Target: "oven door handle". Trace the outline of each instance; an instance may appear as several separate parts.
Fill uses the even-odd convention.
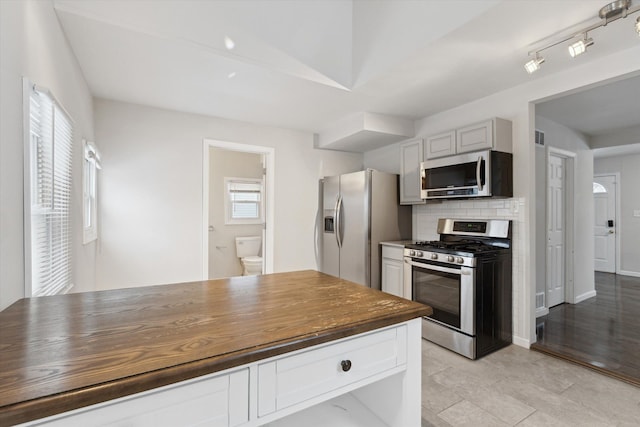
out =
[[[427,270],[433,270],[446,273],[458,275],[468,275],[471,273],[466,269],[459,269],[451,268],[430,264],[419,263],[411,261],[411,258],[404,258],[404,262],[409,264],[412,266],[418,267]]]

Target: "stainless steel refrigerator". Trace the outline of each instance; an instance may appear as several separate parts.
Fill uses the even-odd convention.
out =
[[[380,263],[381,253],[380,242],[407,239],[411,239],[411,206],[403,206],[399,204],[398,191],[398,175],[368,169],[363,171],[325,178],[320,181],[320,198],[319,202],[322,206],[318,211],[323,213],[318,218],[320,235],[318,252],[320,271],[376,289],[380,289]]]

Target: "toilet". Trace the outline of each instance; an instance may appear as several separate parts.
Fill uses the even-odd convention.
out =
[[[261,236],[248,236],[244,237],[235,237],[237,257],[240,259],[243,269],[243,275],[257,275],[262,274],[262,264],[263,260],[261,256],[257,256],[260,252],[262,244],[261,240]]]

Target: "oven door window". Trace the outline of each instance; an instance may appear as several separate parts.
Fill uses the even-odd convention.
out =
[[[461,278],[460,274],[454,274],[436,271],[414,266],[412,269],[412,284],[413,300],[431,306],[433,310],[433,314],[428,317],[456,328],[460,328],[461,323],[460,314],[460,300]]]

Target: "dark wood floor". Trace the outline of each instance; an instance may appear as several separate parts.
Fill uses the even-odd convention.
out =
[[[578,304],[563,304],[551,308],[549,314],[537,319],[537,342],[531,348],[535,350],[578,363],[640,387],[640,278],[595,272],[596,296]]]

